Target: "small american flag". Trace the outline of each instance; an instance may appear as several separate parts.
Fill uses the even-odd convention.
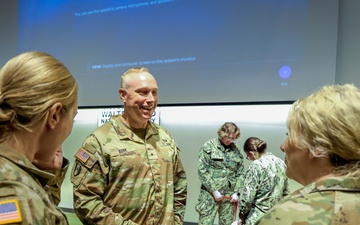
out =
[[[19,207],[18,202],[17,200],[9,200],[5,201],[1,201],[0,204],[0,224],[4,224],[16,222],[21,222],[22,220],[22,219]]]
[[[89,155],[87,151],[86,151],[82,148],[80,148],[75,155],[75,157],[84,163],[89,159]]]

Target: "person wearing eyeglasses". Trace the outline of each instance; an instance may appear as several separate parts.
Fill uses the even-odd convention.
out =
[[[243,148],[247,158],[252,161],[245,173],[244,184],[240,196],[238,205],[239,211],[240,224],[251,225],[255,224],[263,215],[267,211],[285,196],[290,193],[288,183],[288,179],[285,173],[286,169],[286,166],[283,160],[277,157],[270,152],[267,151],[267,143],[256,137],[249,137],[245,142]],[[235,222],[232,224],[235,225],[239,223]]]
[[[214,224],[217,213],[219,217],[219,225],[230,225],[234,220],[234,212],[236,218],[236,209],[238,198],[239,200],[238,191],[243,181],[244,171],[243,156],[238,145],[233,142],[240,137],[240,130],[237,125],[232,122],[227,122],[222,125],[218,131],[218,137],[211,139],[204,143],[199,152],[198,170],[198,174],[201,184],[200,193],[198,197],[198,201],[195,208],[199,215],[198,225],[207,225]]]

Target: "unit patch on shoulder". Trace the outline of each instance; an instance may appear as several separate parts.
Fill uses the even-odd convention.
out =
[[[12,200],[10,200],[0,201],[0,224],[8,224],[18,222],[22,222],[22,218],[19,206],[18,200],[14,199]]]
[[[85,150],[86,149],[80,148],[75,155],[75,157],[84,163],[88,160],[90,156],[89,157],[89,153]]]

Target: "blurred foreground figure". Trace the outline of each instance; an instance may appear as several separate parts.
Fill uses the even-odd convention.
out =
[[[337,85],[325,86],[310,96],[298,100],[292,106],[287,119],[288,137],[281,146],[281,150],[285,152],[287,168],[286,175],[305,186],[286,197],[263,216],[259,224],[264,225],[293,225],[297,224],[308,225],[322,225],[337,224],[356,225],[360,224],[360,107],[360,91],[355,86],[348,84],[344,85]]]
[[[63,157],[61,145],[72,130],[73,120],[77,112],[77,105],[78,87],[74,78],[66,67],[60,62],[48,54],[40,52],[28,52],[19,55],[8,61],[0,70],[0,224],[68,224],[66,216],[57,206],[60,201],[60,188],[69,165],[69,161]]]

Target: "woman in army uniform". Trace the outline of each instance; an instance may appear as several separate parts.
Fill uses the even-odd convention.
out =
[[[67,225],[68,221],[65,215],[57,206],[60,201],[60,188],[69,164],[68,160],[63,158],[61,145],[70,133],[77,110],[77,103],[78,87],[74,78],[66,67],[56,59],[46,53],[38,52],[27,52],[14,57],[5,64],[0,71],[0,205],[0,224]]]
[[[360,224],[360,98],[360,90],[353,85],[346,84],[344,85],[327,85],[311,95],[298,100],[292,106],[287,117],[288,137],[281,146],[281,150],[285,152],[287,168],[286,173],[288,177],[304,185],[304,187],[292,193],[277,204],[263,216],[259,224],[264,225],[288,225],[292,224],[313,225],[343,224],[350,225]]]

